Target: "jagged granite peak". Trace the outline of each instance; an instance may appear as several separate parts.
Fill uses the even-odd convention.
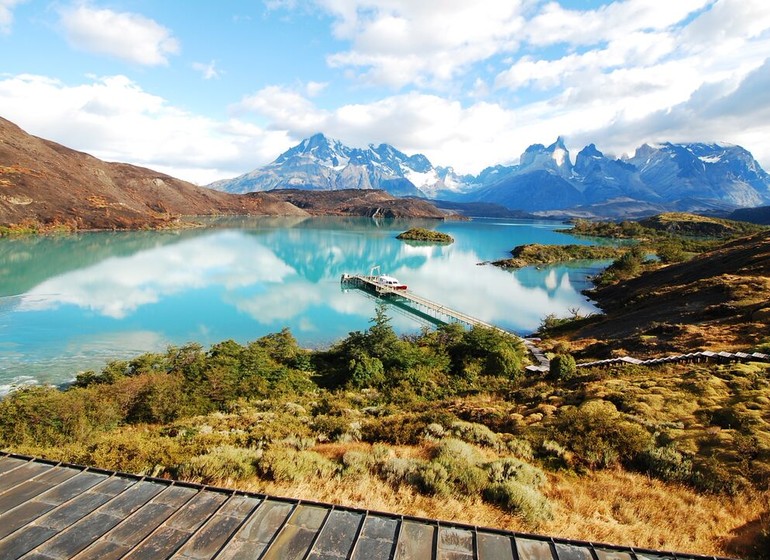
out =
[[[541,144],[534,144],[528,147],[521,156],[517,172],[521,173],[540,169],[555,173],[560,176],[565,178],[570,176],[572,171],[572,164],[570,159],[569,152],[565,146],[563,138],[560,135],[555,142],[547,147]]]
[[[235,193],[290,188],[310,190],[383,189],[397,196],[417,196],[456,201],[495,203],[516,210],[545,212],[579,207],[579,215],[590,215],[592,206],[599,216],[641,215],[653,208],[688,211],[732,209],[770,203],[770,177],[747,150],[735,145],[716,143],[675,144],[670,142],[640,145],[632,157],[615,158],[606,156],[593,144],[586,145],[577,155],[573,166],[564,138],[560,136],[550,145],[532,144],[521,154],[519,165],[497,165],[485,168],[479,175],[459,175],[450,167],[436,167],[422,154],[408,155],[387,143],[371,144],[364,148],[352,148],[319,132],[300,142],[268,165],[231,180],[214,183],[211,187]]]
[[[426,156],[419,154],[409,156],[388,144],[370,145],[365,148],[352,148],[335,139],[317,133],[289,149],[268,165],[230,180],[218,181],[208,186],[213,189],[236,193],[292,188],[311,190],[382,189],[397,196],[435,197],[438,192],[460,192],[468,183],[452,172],[438,173]]]
[[[724,204],[730,207],[753,207],[770,201],[770,177],[748,151],[739,146],[719,143],[698,143],[676,144],[667,142],[655,145],[643,144],[626,162],[635,166],[643,183],[654,186],[663,200],[672,201],[692,199]]]

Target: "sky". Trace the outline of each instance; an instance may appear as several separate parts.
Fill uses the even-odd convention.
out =
[[[514,164],[529,144],[551,144],[561,135],[572,156],[590,142],[609,156],[631,155],[642,143],[679,142],[722,142],[743,145],[770,171],[770,2],[763,0],[257,0],[0,0],[0,115],[30,133],[106,159],[145,166],[201,185],[242,174],[268,163],[305,138],[319,131],[354,148],[387,143],[408,154],[424,153],[434,165],[453,167],[456,172],[476,174],[489,165]]]

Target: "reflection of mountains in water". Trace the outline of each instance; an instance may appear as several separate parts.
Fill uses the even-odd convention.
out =
[[[0,268],[0,296],[24,293],[46,280],[68,272],[92,266],[108,258],[129,256],[145,250],[167,245],[204,235],[207,231],[199,229],[184,229],[169,231],[93,232],[55,236],[31,236],[7,240],[0,244],[0,263],[5,263]]]
[[[260,241],[302,277],[314,283],[326,280],[336,280],[344,273],[355,273],[368,274],[373,266],[380,265],[382,272],[392,271],[398,268],[420,268],[427,260],[427,256],[419,253],[405,253],[402,249],[402,242],[396,240],[394,230],[390,228],[379,228],[375,225],[364,226],[360,223],[344,229],[337,227],[318,227],[318,222],[314,228],[309,223],[301,225],[302,233],[298,234],[290,229],[278,229],[268,232],[260,232]],[[248,230],[247,235],[254,233]],[[332,222],[338,226],[340,222]]]
[[[560,290],[581,291],[592,288],[590,278],[612,262],[613,261],[576,261],[538,268],[534,266],[525,267],[512,272],[523,287],[545,290],[548,295],[552,297]]]

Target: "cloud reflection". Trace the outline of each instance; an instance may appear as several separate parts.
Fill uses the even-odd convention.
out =
[[[73,305],[116,319],[123,319],[142,306],[155,303],[166,297],[186,291],[218,285],[230,290],[262,283],[280,283],[296,273],[294,269],[276,256],[274,252],[248,237],[236,232],[226,231],[139,252],[127,257],[112,257],[92,266],[63,274],[44,281],[22,296],[19,309],[23,311],[38,311],[54,309],[63,305]]]

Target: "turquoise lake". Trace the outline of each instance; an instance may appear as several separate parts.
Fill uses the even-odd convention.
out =
[[[590,242],[556,231],[566,227],[558,222],[481,219],[465,222],[400,221],[336,218],[243,218],[218,220],[209,227],[167,232],[100,232],[0,240],[0,394],[23,382],[63,383],[85,369],[99,370],[107,361],[192,342],[207,346],[229,338],[244,343],[288,326],[303,347],[325,347],[355,330],[367,329],[377,301],[360,290],[341,288],[342,273],[367,273],[374,266],[406,283],[415,293],[456,310],[520,334],[531,334],[549,312],[567,317],[574,308],[586,313],[597,311],[581,292],[603,263],[523,269],[512,273],[481,262],[505,258],[514,246],[533,242],[559,244]],[[396,239],[397,234],[413,226],[431,227],[454,236],[455,242],[446,246],[410,244]],[[393,326],[399,333],[418,332],[426,322],[397,307],[389,306]]]

